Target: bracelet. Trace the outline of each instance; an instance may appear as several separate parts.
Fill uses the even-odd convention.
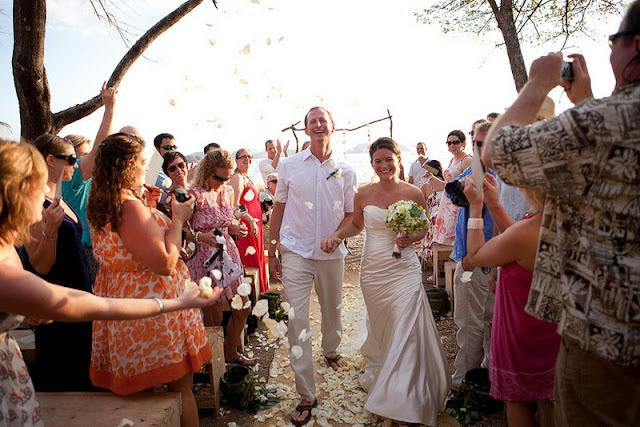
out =
[[[200,231],[194,233],[196,234],[194,235],[196,243],[200,243],[199,238],[199,237],[201,233]]]
[[[160,298],[156,297],[153,297],[153,298],[159,306],[160,310],[159,314],[163,314],[164,312],[164,306]]]
[[[477,229],[482,230],[484,227],[484,222],[483,218],[469,218],[467,222],[467,229]]]
[[[56,240],[58,236],[57,233],[54,235],[52,236],[48,236],[43,230],[42,235],[42,237],[47,240],[52,240],[50,241]]]

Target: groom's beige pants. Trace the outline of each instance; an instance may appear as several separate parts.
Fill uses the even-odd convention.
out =
[[[282,248],[282,280],[287,301],[294,310],[294,318],[288,321],[288,337],[290,348],[289,354],[291,366],[295,374],[296,390],[303,399],[313,400],[316,394],[311,337],[304,342],[299,339],[302,329],[310,333],[309,306],[312,289],[314,285],[321,309],[321,324],[322,340],[321,344],[324,356],[329,357],[335,357],[337,348],[340,343],[342,329],[341,324],[341,307],[342,287],[344,268],[344,259],[328,260],[314,260],[304,258],[297,254]],[[297,359],[290,353],[293,345],[299,345],[303,351],[302,356]]]

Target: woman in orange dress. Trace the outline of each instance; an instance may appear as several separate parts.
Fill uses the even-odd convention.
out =
[[[193,198],[184,203],[172,202],[172,219],[144,204],[139,196],[145,174],[144,141],[136,136],[119,133],[108,137],[100,147],[96,160],[88,210],[95,256],[100,264],[94,288],[96,295],[123,298],[175,297],[181,294],[189,275],[187,266],[179,259],[182,229],[193,213]],[[132,394],[167,382],[170,391],[181,392],[183,412],[181,416],[182,426],[198,426],[197,406],[192,391],[192,373],[200,371],[205,361],[211,360],[211,350],[206,337],[200,311],[193,309],[158,316],[154,318],[121,322],[101,321],[94,322],[93,341],[90,376],[94,385],[109,389],[118,394]]]
[[[265,264],[264,249],[262,214],[262,208],[260,202],[260,194],[248,174],[249,168],[252,164],[253,156],[250,150],[242,148],[237,151],[235,155],[237,167],[235,172],[230,181],[230,185],[234,188],[234,208],[244,204],[249,217],[240,219],[252,232],[245,237],[237,239],[237,244],[244,267],[259,268],[260,292],[267,292],[268,286]]]

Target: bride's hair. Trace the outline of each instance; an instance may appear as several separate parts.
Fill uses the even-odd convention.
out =
[[[387,149],[393,152],[397,156],[399,157],[401,153],[398,145],[392,138],[386,137],[381,137],[374,141],[369,148],[370,160],[373,160],[373,156],[375,152],[381,149]]]

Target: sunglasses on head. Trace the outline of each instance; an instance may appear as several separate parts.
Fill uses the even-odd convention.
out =
[[[71,166],[75,164],[76,164],[77,158],[75,154],[64,155],[56,154],[52,154],[53,157],[59,159],[66,160],[67,164]]]
[[[177,149],[177,145],[164,145],[161,147],[165,150],[175,150]]]
[[[180,163],[170,165],[167,169],[169,173],[170,171],[171,173],[175,172],[178,168],[181,169],[185,169],[186,167],[186,166],[185,162],[178,162]]]
[[[232,177],[222,177],[214,173],[212,174],[212,178],[218,181],[223,183],[228,181]]]
[[[480,140],[475,141],[474,139],[473,144],[476,145],[478,147],[482,147],[484,141]]]
[[[463,142],[459,140],[455,140],[453,141],[446,141],[446,143],[448,146],[453,145],[458,145],[462,143]]]

